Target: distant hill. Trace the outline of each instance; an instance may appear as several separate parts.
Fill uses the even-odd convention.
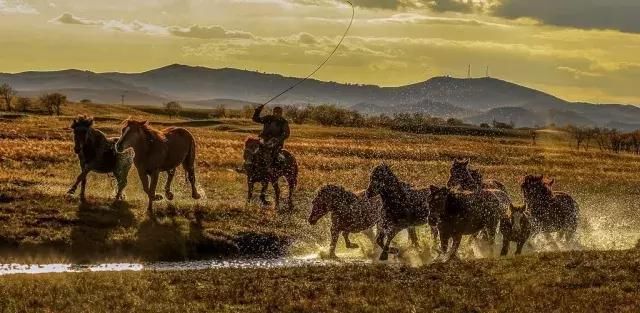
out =
[[[381,87],[373,85],[347,84],[310,79],[277,100],[281,104],[332,104],[357,110],[367,114],[421,112],[435,116],[464,118],[475,123],[496,120],[502,122],[512,121],[518,126],[530,126],[542,123],[589,125],[636,125],[640,119],[640,108],[631,105],[607,104],[572,103],[537,90],[494,78],[463,79],[448,77],[435,77],[426,81],[398,87]],[[213,107],[223,104],[231,108],[263,102],[297,82],[299,78],[229,68],[215,69],[175,64],[140,73],[96,73],[88,71],[68,70],[45,72],[26,72],[14,74],[0,74],[0,83],[9,83],[24,95],[35,95],[50,91],[64,92],[72,100],[78,101],[86,98],[99,103],[120,103],[121,95],[125,93],[125,104],[160,105],[166,101],[177,100],[188,106]]]

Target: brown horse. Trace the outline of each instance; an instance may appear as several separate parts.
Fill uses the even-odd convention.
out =
[[[135,153],[134,161],[145,192],[148,196],[148,214],[153,214],[152,207],[153,201],[161,200],[162,196],[155,193],[160,172],[168,172],[165,188],[165,195],[168,200],[172,200],[171,184],[177,168],[181,163],[185,170],[192,189],[192,198],[197,200],[201,197],[196,188],[195,164],[196,150],[195,140],[191,133],[184,128],[171,127],[160,131],[152,128],[147,121],[139,121],[128,119],[123,122],[122,134],[115,146],[118,153],[132,147]]]
[[[436,222],[440,238],[442,255],[446,256],[449,243],[449,239],[453,239],[451,254],[452,257],[457,258],[457,250],[459,246],[463,235],[476,235],[481,231],[486,231],[490,245],[494,242],[498,224],[501,217],[501,212],[508,210],[503,208],[504,204],[495,193],[503,193],[500,191],[492,191],[484,190],[476,192],[462,192],[454,191],[446,187],[442,187],[430,186],[429,205],[431,209],[431,216]]]
[[[80,198],[82,202],[86,201],[85,193],[86,181],[87,176],[90,172],[105,173],[113,173],[117,183],[117,191],[115,199],[121,201],[123,189],[127,186],[127,177],[132,164],[132,154],[117,153],[114,147],[117,138],[107,138],[105,134],[93,127],[94,118],[82,115],[74,119],[70,127],[74,135],[74,151],[77,155],[80,163],[81,171],[72,187],[66,192],[70,195],[75,194],[78,185],[81,184]]]
[[[446,187],[452,188],[459,187],[464,191],[475,191],[479,189],[494,189],[506,192],[506,188],[503,183],[494,179],[484,179],[478,170],[473,170],[469,168],[469,159],[463,160],[454,159],[450,171],[450,177]]]
[[[557,192],[550,189],[555,180],[547,180],[541,175],[527,175],[522,181],[521,186],[526,207],[530,210],[534,234],[541,233],[549,234],[555,232],[559,233],[560,237],[564,236],[566,241],[571,241],[576,231],[580,212],[578,205],[570,195],[564,192]]]
[[[254,185],[257,181],[262,184],[260,199],[263,205],[269,204],[266,198],[266,191],[269,184],[273,185],[275,197],[275,206],[279,209],[280,199],[280,188],[278,183],[279,177],[284,177],[287,182],[289,188],[288,201],[288,209],[293,211],[293,195],[297,184],[298,174],[298,165],[294,156],[289,152],[285,150],[281,150],[281,154],[282,158],[278,157],[278,161],[273,164],[273,168],[270,170],[269,165],[272,161],[272,153],[258,138],[250,137],[245,140],[245,146],[243,156],[244,162],[243,167],[243,171],[247,176],[247,184],[248,188],[247,195],[247,202],[251,201]]]
[[[355,244],[351,243],[349,239],[349,233],[365,232],[369,235],[373,236],[373,228],[377,228],[378,234],[381,230],[382,202],[379,197],[370,199],[365,197],[365,191],[355,193],[351,192],[340,186],[332,185],[325,185],[318,190],[315,197],[312,202],[312,209],[308,220],[309,224],[314,225],[325,215],[331,212],[331,235],[330,258],[336,258],[335,252],[336,246],[340,233],[343,235],[346,247],[351,250],[359,247]],[[415,227],[408,228],[409,238],[414,246],[419,246]]]
[[[511,205],[509,215],[501,217],[500,226],[500,231],[503,237],[503,244],[501,252],[501,256],[505,256],[508,254],[510,242],[516,242],[517,246],[515,254],[520,255],[524,245],[530,237],[532,232],[531,215],[524,205],[522,206],[515,206]]]

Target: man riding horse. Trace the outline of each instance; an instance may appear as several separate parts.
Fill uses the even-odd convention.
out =
[[[279,160],[283,159],[281,152],[283,148],[285,140],[289,138],[290,132],[288,121],[283,116],[283,110],[280,106],[273,109],[273,114],[262,117],[260,115],[265,105],[260,105],[255,109],[253,117],[254,122],[262,124],[263,128],[259,136],[262,140],[265,148],[270,151],[264,155],[268,157],[269,171],[271,172],[274,165],[276,165]]]

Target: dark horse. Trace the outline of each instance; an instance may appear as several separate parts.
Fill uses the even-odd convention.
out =
[[[256,183],[262,183],[260,198],[263,205],[268,205],[265,194],[270,182],[273,187],[275,195],[275,206],[279,209],[280,197],[280,191],[278,179],[283,176],[287,182],[289,188],[288,201],[288,209],[293,211],[293,194],[297,184],[298,174],[298,165],[294,156],[289,152],[285,150],[281,150],[282,160],[273,163],[273,169],[270,171],[268,167],[271,162],[272,155],[270,151],[259,138],[250,137],[245,140],[245,144],[243,156],[244,162],[243,170],[247,176],[248,193],[247,194],[247,202],[251,201],[254,185]]]
[[[165,195],[169,201],[173,199],[173,194],[170,189],[177,168],[181,163],[185,170],[192,189],[192,198],[197,200],[201,197],[196,188],[195,166],[196,148],[195,140],[191,133],[184,128],[172,127],[160,131],[152,128],[147,121],[139,121],[128,119],[123,122],[122,134],[115,146],[118,153],[132,147],[135,154],[134,161],[143,187],[148,196],[148,211],[150,215],[153,213],[152,208],[153,201],[161,200],[162,196],[155,193],[160,172],[168,172],[165,188]]]
[[[500,190],[506,192],[506,188],[503,183],[494,179],[484,179],[479,171],[469,168],[469,159],[463,160],[454,159],[450,171],[450,177],[447,183],[447,187],[451,188],[458,187],[465,191],[475,191],[481,189],[491,189]]]
[[[132,164],[132,154],[117,153],[114,147],[117,138],[107,138],[103,132],[93,128],[93,118],[86,116],[78,116],[73,122],[70,128],[74,131],[74,151],[77,155],[80,163],[81,171],[72,187],[68,190],[68,194],[74,195],[78,185],[81,184],[80,198],[82,202],[86,202],[85,191],[87,176],[92,171],[100,173],[113,173],[117,183],[117,191],[115,199],[121,201],[123,189],[127,186],[127,177]]]
[[[496,193],[502,193],[502,191],[492,190],[494,191],[485,190],[474,192],[460,192],[454,191],[446,187],[440,187],[430,186],[429,206],[431,207],[431,218],[436,220],[441,243],[441,249],[444,256],[448,249],[449,239],[453,239],[451,255],[457,258],[457,251],[463,235],[477,235],[481,230],[487,233],[489,244],[494,242],[498,224],[501,217],[501,212],[509,209],[502,208],[505,204]]]
[[[501,256],[505,256],[508,254],[510,242],[516,242],[517,246],[515,254],[520,255],[524,245],[531,235],[532,231],[531,226],[531,215],[525,206],[513,206],[512,204],[509,214],[501,218],[500,225],[500,231],[503,237],[503,244],[501,252]]]
[[[547,180],[541,175],[528,175],[522,181],[521,186],[525,203],[531,214],[532,224],[534,233],[542,233],[549,234],[554,232],[558,232],[560,237],[564,236],[566,241],[571,241],[576,231],[578,225],[579,211],[578,205],[569,194],[562,192],[558,192],[551,190],[554,180]]]
[[[339,235],[342,233],[345,241],[345,246],[349,249],[359,248],[356,244],[351,243],[349,239],[349,234],[361,232],[371,235],[370,238],[373,238],[373,230],[375,227],[379,234],[381,218],[383,204],[379,197],[371,198],[364,197],[365,191],[354,193],[347,190],[341,186],[333,185],[325,185],[318,190],[315,197],[312,201],[312,209],[308,220],[309,224],[314,225],[326,214],[331,213],[331,226],[330,230],[331,234],[330,257],[336,259],[335,250]],[[415,228],[408,228],[409,239],[416,248],[419,245]]]
[[[376,240],[379,246],[383,249],[379,260],[386,260],[388,257],[390,243],[399,231],[406,228],[423,225],[429,223],[431,226],[432,235],[436,238],[437,234],[433,223],[431,223],[428,200],[429,196],[429,189],[414,189],[408,184],[401,181],[392,171],[389,166],[385,164],[380,164],[372,171],[368,188],[365,195],[369,198],[380,195],[383,201],[381,231],[377,236]]]

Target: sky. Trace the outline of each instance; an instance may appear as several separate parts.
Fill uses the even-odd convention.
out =
[[[313,78],[329,81],[396,86],[423,81],[434,76],[466,77],[469,64],[472,77],[484,77],[488,66],[490,76],[514,82],[542,90],[571,101],[640,104],[640,0],[354,0],[355,19],[349,34],[336,54]],[[315,68],[335,46],[350,20],[351,9],[345,2],[328,0],[0,0],[0,72],[16,72],[38,70],[78,69],[96,71],[140,72],[176,63],[217,68],[230,67],[295,76],[305,76]]]

